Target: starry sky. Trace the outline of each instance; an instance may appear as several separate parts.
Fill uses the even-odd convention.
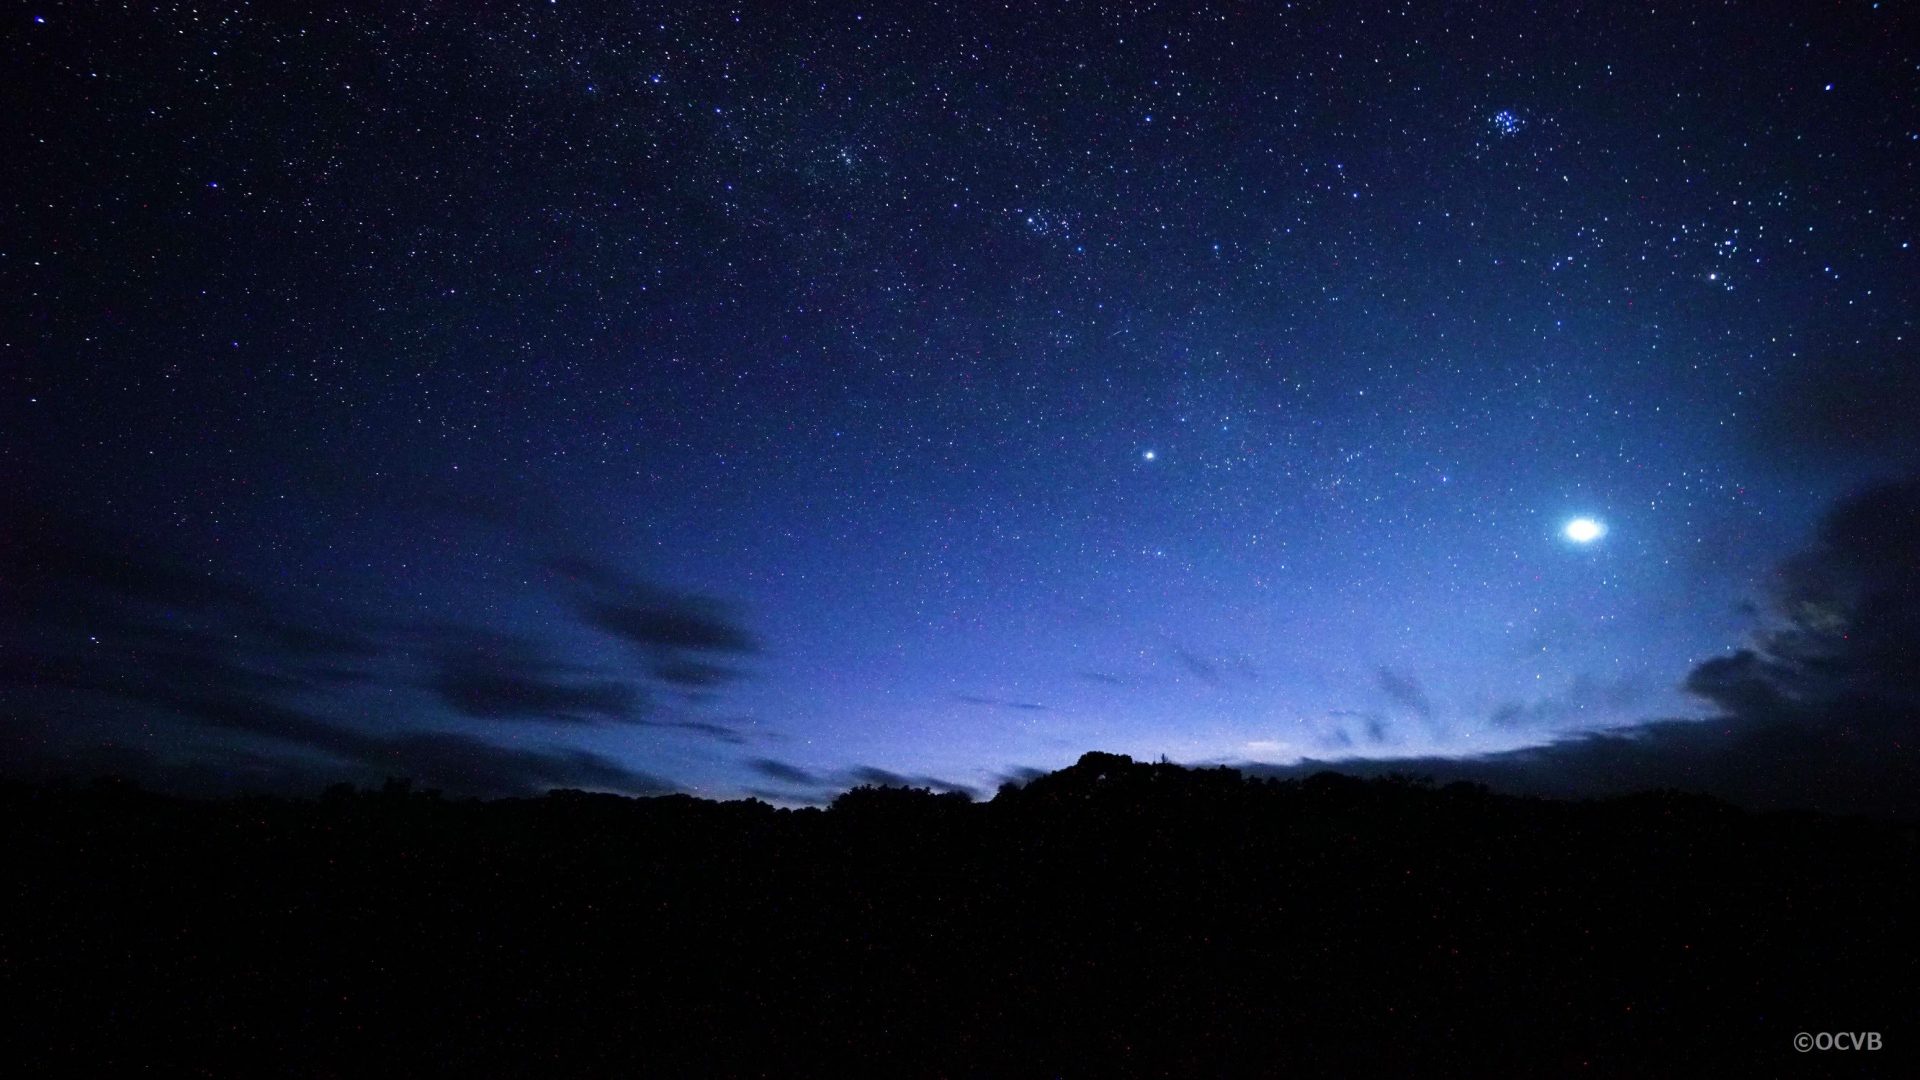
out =
[[[5,118],[0,364],[1,768],[17,773],[127,771],[176,788],[285,789],[403,774],[451,791],[493,795],[564,786],[807,802],[851,783],[901,781],[976,791],[1095,749],[1198,763],[1467,757],[1716,715],[1695,673],[1751,647],[1779,612],[1779,571],[1857,491],[1915,474],[1920,28],[1904,4],[613,4],[564,1],[498,5],[62,4],[15,7],[2,40],[18,96]]]

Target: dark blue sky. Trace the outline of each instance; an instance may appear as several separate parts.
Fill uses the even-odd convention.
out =
[[[123,11],[50,3],[11,16],[4,58],[25,93],[6,125],[0,426],[9,597],[0,686],[13,771],[129,771],[184,788],[289,787],[402,773],[480,794],[569,785],[805,799],[854,781],[904,777],[974,788],[1096,748],[1201,763],[1480,754],[1724,709],[1681,690],[1697,666],[1761,640],[1782,607],[1776,567],[1813,542],[1822,513],[1866,484],[1913,474],[1920,30],[1901,4],[1041,5],[561,4],[351,12],[211,4]],[[1608,527],[1589,545],[1561,532],[1582,515]]]

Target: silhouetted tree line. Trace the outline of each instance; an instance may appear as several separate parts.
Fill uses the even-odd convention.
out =
[[[1584,803],[1505,797],[1465,782],[1438,787],[1417,778],[1264,780],[1098,753],[983,802],[921,790],[857,787],[822,810],[558,791],[538,800],[456,801],[394,781],[381,790],[331,789],[319,800],[184,801],[109,782],[90,787],[0,786],[9,869],[0,934],[0,974],[9,1000],[5,1058],[35,1073],[174,1075],[1243,1075],[1247,1074],[1736,1075],[1863,1064],[1795,1054],[1797,1031],[1882,1031],[1883,1047],[1865,1067],[1892,1076],[1916,1039],[1915,828],[1905,823],[1741,811],[1709,798],[1663,793]]]

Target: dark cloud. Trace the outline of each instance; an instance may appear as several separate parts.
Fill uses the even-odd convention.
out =
[[[850,784],[905,788],[925,788],[936,792],[965,794],[970,798],[978,798],[978,792],[971,787],[928,776],[907,776],[870,766],[861,766],[847,771],[843,779]]]
[[[364,669],[339,666],[303,667],[299,675],[318,685],[335,688],[370,683],[374,678],[373,673]]]
[[[1364,774],[1408,772],[1538,794],[1585,796],[1658,788],[1704,791],[1756,808],[1800,807],[1920,818],[1920,480],[1882,485],[1841,502],[1825,518],[1813,545],[1778,568],[1769,600],[1773,621],[1751,646],[1698,665],[1685,680],[1686,689],[1717,707],[1718,715],[1708,720],[1658,720],[1612,731],[1565,737],[1546,746],[1477,757],[1308,762],[1282,767],[1249,765],[1249,773],[1299,776],[1327,767]],[[1595,683],[1593,693],[1626,695],[1626,690]]]
[[[373,623],[276,600],[263,591],[200,569],[184,556],[154,544],[39,507],[27,507],[0,534],[0,631],[24,639],[17,656],[52,675],[75,664],[88,670],[92,680],[119,678],[134,683],[164,677],[263,692],[338,683],[334,670],[374,658],[384,647]]]
[[[961,793],[976,799],[979,793],[967,785],[946,781],[935,777],[903,775],[871,766],[854,767],[832,776],[820,775],[780,760],[768,758],[753,758],[744,762],[750,769],[762,776],[820,799],[856,786],[923,788],[942,793]],[[795,800],[801,796],[792,790],[772,793],[785,800]]]
[[[384,644],[370,633],[360,629],[330,627],[322,624],[293,622],[284,618],[262,615],[244,621],[243,630],[271,652],[291,660],[307,659],[319,662],[364,660],[380,655]]]
[[[396,631],[425,667],[419,685],[435,694],[452,712],[475,719],[549,721],[581,723],[600,721],[639,722],[648,705],[640,688],[582,666],[553,660],[537,642],[524,636],[453,623],[415,623]]]
[[[1920,767],[1910,749],[1917,728],[1911,715],[1855,713],[1844,722],[1813,726],[1794,719],[1662,720],[1612,732],[1570,736],[1545,746],[1468,758],[1434,757],[1324,761],[1307,760],[1286,766],[1241,765],[1250,774],[1299,778],[1328,769],[1367,777],[1397,772],[1431,777],[1442,783],[1465,780],[1516,793],[1566,797],[1594,797],[1657,789],[1707,792],[1756,809],[1807,808],[1910,818],[1920,816]]]
[[[519,538],[549,538],[557,531],[555,523],[577,516],[565,511],[561,503],[544,491],[496,478],[484,485],[464,480],[449,485],[443,475],[435,485],[407,485],[404,495],[382,500],[400,510],[477,523]]]
[[[630,684],[604,679],[577,680],[568,678],[561,668],[524,653],[463,651],[444,654],[437,658],[428,685],[454,711],[473,718],[548,720],[578,722],[593,720],[625,720],[635,718],[641,706],[640,692]]]
[[[1604,681],[1582,673],[1563,692],[1530,701],[1502,703],[1493,710],[1490,719],[1495,727],[1517,730],[1557,731],[1574,728],[1591,728],[1620,722],[1623,714],[1643,703],[1648,698],[1648,687],[1642,679],[1630,677]]]
[[[1211,662],[1182,647],[1171,647],[1171,653],[1176,660],[1193,675],[1209,685],[1217,687],[1224,685],[1224,681],[1217,666]]]
[[[154,554],[130,538],[91,525],[43,506],[9,507],[10,519],[0,534],[0,563],[7,571],[0,579],[0,595],[6,595],[15,616],[26,615],[44,621],[66,621],[94,614],[100,605],[137,608],[147,615],[159,610],[194,612],[212,610],[249,619],[271,619],[271,609],[257,590],[198,569],[185,561]]]
[[[263,741],[278,750],[263,751],[230,741],[212,744],[208,754],[170,759],[148,754],[143,760],[165,767],[142,778],[150,781],[228,775],[252,762],[271,762],[273,775],[329,781],[343,779],[366,781],[391,776],[405,776],[452,793],[488,797],[535,794],[553,787],[596,787],[636,794],[659,794],[676,790],[670,782],[625,767],[602,755],[563,747],[504,747],[468,734],[436,731],[372,731],[321,717],[283,703],[221,686],[182,685],[165,680],[132,681],[109,677],[93,681],[71,680],[68,687],[93,690],[189,721],[205,729]],[[70,747],[21,763],[29,773],[43,774],[113,752],[110,744]]]
[[[31,776],[105,765],[144,772],[143,781],[221,791],[256,782],[278,791],[308,779],[369,780],[401,774],[450,792],[481,795],[527,794],[552,786],[601,787],[632,793],[662,793],[672,785],[594,753],[562,747],[503,746],[462,732],[372,727],[336,694],[391,678],[395,689],[411,683],[392,669],[413,650],[430,656],[426,684],[459,714],[490,718],[628,718],[639,704],[631,688],[541,660],[533,648],[501,635],[447,626],[412,627],[284,602],[268,593],[202,570],[192,561],[159,545],[36,508],[11,518],[0,533],[0,639],[15,643],[0,660],[0,709],[16,731],[31,726],[33,738],[10,738],[0,745],[0,767]]]
[[[1431,718],[1433,710],[1430,700],[1423,686],[1413,676],[1382,667],[1377,673],[1378,686],[1396,704],[1425,719]]]
[[[482,796],[532,794],[555,787],[601,787],[633,793],[660,794],[676,790],[671,783],[621,766],[603,755],[562,747],[537,749],[501,746],[471,735],[439,731],[371,732],[324,720],[294,709],[261,700],[203,694],[187,694],[156,702],[212,726],[259,735],[333,756],[366,771],[412,778],[427,785]]]
[[[578,556],[549,559],[546,566],[581,589],[574,598],[584,619],[590,624],[629,643],[650,650],[670,650],[739,655],[755,654],[759,647],[753,636],[733,619],[726,605],[713,598],[667,591],[628,576],[602,564]]]
[[[997,779],[997,783],[1002,786],[1010,784],[1016,786],[1024,786],[1032,781],[1049,774],[1050,770],[1034,767],[1016,767],[1001,775]]]
[[[1920,439],[1914,438],[1914,417],[1920,416],[1920,360],[1907,345],[1885,346],[1855,346],[1848,353],[1823,356],[1786,369],[1772,384],[1762,387],[1751,430],[1762,454],[1812,466],[1853,460],[1904,469],[1920,466]]]
[[[710,597],[675,593],[644,582],[598,562],[577,555],[549,559],[544,565],[566,583],[573,604],[583,622],[641,651],[654,678],[683,694],[699,697],[742,677],[742,672],[717,660],[752,656],[760,652],[758,641],[735,617],[727,605]]]
[[[825,792],[809,793],[754,787],[747,787],[742,793],[752,798],[775,804],[794,804],[805,807],[825,807],[831,800],[831,796]]]
[[[687,731],[730,744],[744,744],[747,740],[746,736],[737,729],[723,724],[706,721],[686,720],[667,720],[655,722],[657,726]]]
[[[665,656],[655,660],[650,666],[651,673],[661,681],[678,688],[689,690],[701,690],[710,689],[738,678],[740,673],[730,668],[683,656]]]
[[[1775,684],[1767,662],[1752,650],[1743,649],[1730,656],[1718,658],[1702,663],[1689,674],[1683,686],[1690,692],[1712,702],[1732,716],[1780,715],[1795,710],[1795,705]]]
[[[293,754],[275,754],[234,747],[216,758],[163,756],[149,749],[121,744],[90,744],[77,746],[31,761],[28,775],[44,780],[81,781],[102,777],[133,779],[154,790],[218,797],[263,792],[315,794],[338,782],[373,784],[385,777],[361,774]]]
[[[955,695],[955,700],[963,703],[987,707],[1031,711],[1047,711],[1048,705],[975,695]]]
[[[563,554],[546,558],[541,564],[548,570],[565,580],[600,590],[614,592],[625,590],[633,586],[633,581],[625,575],[602,563],[581,555]]]
[[[796,766],[773,759],[765,758],[755,758],[745,762],[749,767],[761,775],[777,781],[802,787],[816,787],[824,785],[821,778]]]
[[[1770,621],[1751,646],[1699,665],[1686,679],[1685,688],[1719,708],[1725,721],[1757,730],[1784,722],[1807,732],[1848,731],[1920,715],[1920,479],[1881,485],[1842,501],[1824,517],[1813,544],[1778,567],[1769,590]],[[1913,744],[1896,740],[1885,748],[1895,758],[1910,756]]]
[[[1382,714],[1370,711],[1336,710],[1328,715],[1343,723],[1322,740],[1331,750],[1351,747],[1357,741],[1355,732],[1368,743],[1379,744],[1388,741],[1391,731],[1388,719]]]
[[[752,636],[732,622],[720,603],[705,598],[633,595],[624,601],[605,599],[587,600],[582,609],[587,621],[607,633],[646,648],[744,654],[757,652],[757,646]]]
[[[412,777],[434,786],[486,795],[535,794],[559,787],[604,789],[637,795],[671,794],[681,789],[669,780],[628,768],[607,756],[579,749],[557,746],[543,749],[509,748],[467,735],[439,732],[417,732],[375,740],[370,749],[378,751],[372,760],[398,762],[401,766],[387,770],[393,774]]]
[[[1215,688],[1224,689],[1235,684],[1248,684],[1258,681],[1260,674],[1250,659],[1243,655],[1218,656],[1202,654],[1176,641],[1164,640],[1164,647],[1175,662],[1200,681]]]

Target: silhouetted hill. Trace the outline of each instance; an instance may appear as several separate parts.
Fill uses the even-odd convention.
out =
[[[11,868],[0,929],[0,973],[11,1006],[5,1058],[38,1073],[196,1072],[220,1075],[1221,1075],[1283,1072],[1670,1075],[1901,1070],[1914,1031],[1916,834],[1910,825],[1802,814],[1751,814],[1706,797],[1659,793],[1584,804],[1500,796],[1474,785],[1322,775],[1284,782],[1089,753],[1073,767],[1004,789],[990,803],[914,789],[854,788],[823,810],[559,791],[541,799],[455,802],[396,783],[379,792],[336,788],[317,800],[188,801],[109,783],[78,789],[0,785]],[[1795,1053],[1800,1032],[1881,1032],[1880,1051]]]

